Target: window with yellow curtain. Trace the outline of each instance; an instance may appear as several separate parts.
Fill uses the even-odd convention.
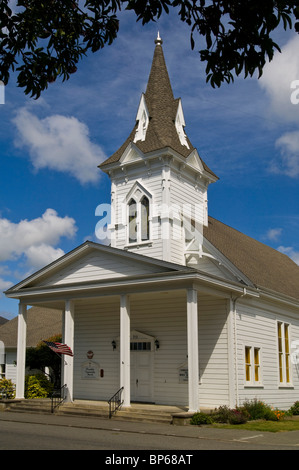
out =
[[[277,325],[278,347],[278,356],[279,378],[279,382],[282,384],[290,384],[290,355],[289,332],[289,324],[281,322],[278,322]]]
[[[260,359],[260,348],[252,346],[245,346],[245,380],[247,385],[259,385],[261,382]]]

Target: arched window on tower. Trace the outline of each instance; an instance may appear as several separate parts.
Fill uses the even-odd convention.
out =
[[[125,199],[127,210],[126,216],[127,220],[127,244],[136,244],[149,242],[151,236],[152,200],[152,196],[148,190],[142,186],[139,182],[135,182],[135,183],[127,195]]]
[[[143,196],[141,200],[141,240],[144,241],[149,240],[149,199],[145,196]]]
[[[128,219],[129,224],[129,243],[132,243],[137,242],[137,205],[135,200],[131,199],[128,205],[129,211],[129,216],[128,214],[129,220]]]

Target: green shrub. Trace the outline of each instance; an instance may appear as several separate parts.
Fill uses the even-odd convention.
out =
[[[219,423],[228,423],[231,412],[231,410],[226,406],[220,406],[220,407],[214,410],[212,414],[213,421]]]
[[[270,405],[267,405],[263,402],[254,398],[253,400],[244,402],[243,407],[248,413],[250,417],[249,420],[255,420],[262,419],[270,421],[277,421],[283,418],[284,413],[278,410],[274,410]]]
[[[292,415],[299,415],[299,401],[296,401],[290,409],[289,412]]]
[[[202,412],[199,412],[194,414],[190,421],[190,424],[194,425],[211,424],[213,421],[210,415],[207,414]]]
[[[42,374],[38,374],[34,375],[30,375],[26,376],[25,381],[25,398],[29,399],[38,398],[47,398],[51,393],[53,389],[53,384]]]
[[[254,400],[244,402],[243,404],[243,408],[247,411],[250,417],[250,420],[265,419],[267,419],[264,417],[269,415],[269,410],[271,410],[271,408],[263,402],[259,400],[255,399],[252,399]]]
[[[0,391],[3,390],[7,391],[6,392],[6,396],[8,399],[12,399],[15,398],[15,387],[13,383],[10,379],[6,379],[4,378],[0,380]]]
[[[229,420],[229,424],[243,424],[247,422],[248,418],[248,417],[247,413],[245,413],[240,409],[232,409],[234,410],[230,410],[230,413],[228,418]]]
[[[212,418],[214,422],[221,423],[238,424],[242,424],[247,422],[249,416],[246,410],[241,408],[231,409],[229,407],[225,406],[220,406],[219,408],[214,410],[212,414]]]

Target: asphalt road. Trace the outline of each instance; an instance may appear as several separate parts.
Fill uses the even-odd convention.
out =
[[[0,413],[0,450],[98,450],[102,451],[99,455],[100,462],[107,464],[127,464],[134,468],[140,468],[146,464],[173,465],[186,465],[193,464],[200,460],[201,451],[214,450],[222,451],[227,450],[299,450],[299,431],[280,433],[261,433],[238,430],[223,430],[203,427],[163,425],[130,422],[93,418],[30,414],[31,413],[14,413],[5,411]]]

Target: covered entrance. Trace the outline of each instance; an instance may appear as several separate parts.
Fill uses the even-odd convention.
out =
[[[123,390],[124,407],[130,407],[131,401],[152,402],[160,404],[188,405],[189,411],[199,411],[199,352],[198,323],[199,319],[198,292],[212,290],[205,275],[189,267],[177,265],[109,247],[86,242],[85,244],[10,289],[5,295],[19,300],[17,374],[16,398],[24,398],[27,318],[27,304],[59,309],[63,312],[63,340],[74,352],[74,356],[65,356],[63,363],[63,382],[67,387],[67,398],[71,403],[74,399],[103,400],[108,399],[119,389]],[[209,297],[212,307],[219,316],[220,303],[223,311],[223,319],[227,317],[227,302]],[[87,376],[84,372],[87,360],[91,360],[94,373]],[[201,306],[202,328],[210,324],[211,314],[204,319]],[[235,292],[243,293],[243,286],[234,285]],[[160,347],[156,348],[155,341],[159,341]],[[93,359],[86,357],[92,352]]]

